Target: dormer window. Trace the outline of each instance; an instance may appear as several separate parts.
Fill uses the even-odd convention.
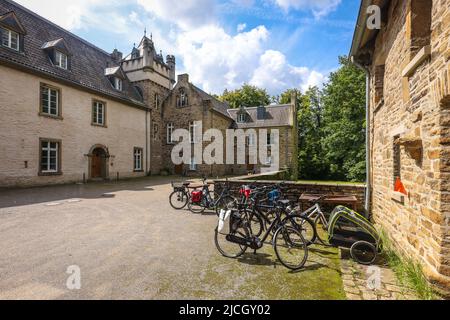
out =
[[[64,39],[60,37],[60,39],[55,40],[44,43],[43,47],[41,48],[47,52],[49,58],[54,66],[66,70],[70,70],[70,59],[69,55],[70,51]]]
[[[10,12],[0,16],[0,46],[6,48],[19,52],[22,52],[24,49],[24,38],[26,31],[14,12]]]
[[[20,35],[14,31],[2,28],[1,27],[2,41],[2,46],[12,49],[16,51],[19,51],[20,47],[19,45],[19,41]]]
[[[122,79],[116,77],[115,79],[114,77],[114,88],[119,91],[122,91],[123,87],[123,83]]]
[[[67,70],[68,63],[68,59],[67,55],[59,51],[55,50],[55,63],[54,61],[55,66],[59,67],[63,69]]]
[[[238,123],[245,123],[246,121],[246,115],[245,113],[241,113],[239,114],[238,115]]]

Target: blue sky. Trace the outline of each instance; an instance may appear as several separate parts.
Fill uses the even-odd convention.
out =
[[[296,87],[306,91],[307,86],[323,84],[329,72],[337,68],[339,55],[348,54],[360,2],[356,0],[245,0],[112,0],[17,0],[18,2],[107,51],[111,52],[115,47],[128,54],[134,43],[140,41],[145,28],[152,34],[157,49],[176,56],[178,73],[189,72],[192,82],[209,92],[220,93],[226,88],[233,89],[247,82],[266,88],[272,94],[276,94],[288,88]]]

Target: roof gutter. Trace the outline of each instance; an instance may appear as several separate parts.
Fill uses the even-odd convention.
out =
[[[360,48],[361,44],[364,34],[367,29],[367,20],[368,16],[367,9],[373,2],[373,0],[362,0],[361,3],[359,12],[358,16],[357,25],[356,25],[351,48],[349,56],[352,57],[356,55],[357,55],[358,51]]]

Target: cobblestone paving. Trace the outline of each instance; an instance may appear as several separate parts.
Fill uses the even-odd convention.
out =
[[[367,266],[361,265],[353,261],[349,256],[348,251],[343,249],[341,252],[341,264],[344,289],[348,300],[418,300],[412,290],[408,288],[400,286],[393,271],[385,265],[380,264],[373,266]]]

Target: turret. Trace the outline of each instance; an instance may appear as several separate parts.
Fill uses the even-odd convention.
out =
[[[111,53],[111,57],[114,61],[114,62],[118,63],[122,60],[123,56],[122,52],[121,52],[116,49],[113,49],[115,50]]]
[[[154,48],[151,40],[146,37],[144,37],[142,44],[143,65],[144,68],[149,67],[153,67],[154,55]]]
[[[176,61],[175,56],[171,55],[167,55],[166,59],[166,63],[169,67],[170,71],[169,74],[169,78],[174,81],[175,81],[176,67]]]

